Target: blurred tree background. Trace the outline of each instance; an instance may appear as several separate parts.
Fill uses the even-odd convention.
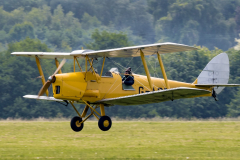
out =
[[[76,114],[71,107],[66,107],[57,103],[24,99],[22,96],[28,94],[37,94],[42,85],[41,80],[36,78],[39,74],[34,59],[13,56],[9,53],[20,51],[54,51],[69,52],[83,48],[97,50],[163,42],[172,42],[198,46],[199,50],[190,52],[167,54],[162,57],[169,79],[193,83],[205,66],[213,57],[222,52],[228,53],[230,61],[230,83],[240,83],[240,71],[239,67],[240,59],[239,43],[240,23],[240,0],[157,0],[123,0],[119,1],[105,0],[100,1],[94,0],[24,0],[0,0],[0,118],[9,118],[64,117],[71,117]],[[240,88],[227,88],[218,96],[219,101],[215,102],[211,97],[205,98],[185,99],[155,104],[132,106],[114,106],[106,109],[107,115],[124,118],[129,117],[135,118],[144,117],[150,118],[159,116],[164,117],[189,118],[194,117],[198,118],[221,117],[240,117]],[[145,74],[140,57],[126,59],[120,58],[112,58],[106,62],[105,71],[117,66],[120,71],[125,67],[131,66],[134,72],[140,74]],[[147,61],[151,76],[162,77],[156,57],[148,56]],[[50,60],[41,60],[45,76],[47,77],[55,71],[54,61]],[[64,65],[63,72],[69,72],[73,71],[72,60]],[[93,63],[97,69],[101,66],[102,58]]]

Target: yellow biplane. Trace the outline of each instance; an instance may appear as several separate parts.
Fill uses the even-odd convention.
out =
[[[43,52],[14,52],[13,55],[31,57],[35,58],[36,62],[41,78],[43,85],[38,95],[25,95],[24,98],[44,100],[70,103],[78,115],[71,120],[70,124],[72,129],[77,132],[82,130],[86,120],[93,115],[98,119],[98,126],[102,131],[106,131],[110,129],[112,124],[111,118],[105,115],[105,107],[115,105],[134,105],[154,103],[178,99],[199,97],[212,96],[216,99],[216,95],[220,93],[224,87],[239,86],[238,84],[228,84],[229,74],[229,60],[226,53],[222,53],[213,58],[207,65],[196,80],[192,83],[187,83],[170,80],[168,80],[161,57],[161,54],[176,52],[181,52],[185,51],[196,50],[197,48],[181,44],[171,43],[157,43],[155,44],[145,45],[97,51],[89,50],[76,50],[69,53]],[[140,56],[145,70],[146,76],[133,73],[129,69],[125,75],[125,79],[123,80],[117,68],[114,68],[103,75],[103,71],[105,59],[111,57],[136,57]],[[149,55],[155,55],[158,59],[161,68],[163,79],[150,76],[145,57]],[[57,69],[54,74],[50,76],[46,82],[44,76],[39,59],[55,59]],[[67,59],[73,59],[74,65],[74,71],[70,73],[62,73],[61,69]],[[100,73],[97,73],[93,66],[93,60],[98,58],[103,58],[102,68]],[[75,103],[81,103],[86,105],[81,115],[73,104]],[[48,89],[52,83],[53,97],[48,97],[49,94]],[[85,66],[80,66],[78,59],[83,58],[85,61]],[[75,64],[76,62],[81,72],[75,72]],[[131,83],[126,83],[128,76],[131,79]],[[89,108],[91,112],[88,116],[86,116]],[[60,65],[58,59],[63,59]],[[96,109],[100,107],[100,114]],[[41,96],[45,93],[48,96]]]

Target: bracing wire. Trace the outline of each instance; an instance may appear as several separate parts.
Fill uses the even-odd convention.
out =
[[[135,78],[135,82],[136,81],[140,84],[146,88],[150,90],[150,89],[137,80]]]
[[[156,69],[156,66],[155,69],[153,67],[150,62],[150,58],[149,61],[149,63],[154,72],[156,73],[158,79],[159,77],[159,76]],[[137,71],[142,65],[140,65],[133,73]],[[165,84],[160,81],[163,86],[166,87]],[[156,88],[157,86],[153,84]],[[143,80],[147,82],[147,81],[143,79]],[[140,78],[142,79],[141,76]],[[147,60],[147,62],[148,62],[148,61]]]
[[[113,60],[109,58],[108,58],[112,63],[118,66],[121,70],[125,71],[127,67],[125,67]],[[156,73],[157,78],[159,78],[159,76],[157,72],[156,65],[156,61],[155,64],[155,70],[154,68],[150,62],[150,57],[148,61],[147,61],[148,63],[151,67],[154,72],[154,77]],[[140,64],[142,65],[139,65],[137,69],[136,69],[132,72],[134,73],[144,64]],[[104,96],[105,97],[106,95],[113,86],[113,84],[108,91]],[[135,79],[136,81],[142,85],[147,88],[146,86],[145,86],[141,83]],[[163,81],[160,81],[163,86],[166,87],[164,83],[161,82]],[[129,65],[133,58],[134,57],[132,57],[128,64]],[[118,87],[120,86],[118,85],[114,90],[109,93],[111,93]],[[141,79],[145,81],[148,82],[144,79],[143,79],[140,77]],[[154,87],[158,87],[154,84],[153,85]],[[115,80],[114,84],[116,82]]]
[[[158,79],[159,77],[159,76],[156,69],[156,65],[155,66],[155,70],[150,61],[150,57],[148,62],[151,67],[152,68],[154,72],[154,77],[156,73],[157,77]],[[156,62],[154,63],[156,64]]]
[[[109,58],[108,58],[113,64],[117,65],[120,69],[121,70],[125,70],[126,68],[120,64]]]
[[[132,57],[128,64],[127,63],[126,68],[128,68],[128,66],[133,59],[135,57]],[[136,53],[140,50],[138,49],[135,54],[138,54]]]
[[[155,66],[155,70],[153,67],[150,62],[150,57],[149,59],[149,63],[154,72],[154,75],[156,72],[157,78],[160,78],[158,74],[156,69],[156,65]],[[166,87],[165,84],[160,81],[161,83],[164,87],[165,88]],[[156,64],[156,60],[155,63]]]
[[[121,85],[123,84],[121,83],[110,92],[109,93],[109,94],[113,92]]]
[[[140,78],[146,82],[148,83],[149,82],[141,77],[138,78]],[[153,86],[157,88],[159,87],[157,86],[156,86],[153,82]],[[166,86],[160,81],[164,87],[165,89]],[[141,84],[140,81],[139,83]],[[137,80],[136,79],[136,81],[137,81]],[[142,83],[142,85],[143,85],[143,84]]]
[[[128,68],[128,66],[133,59],[135,57],[132,57],[129,62],[126,66],[125,68]]]
[[[115,81],[106,93],[103,97],[102,99],[106,98],[105,97],[111,89],[118,79],[118,77]],[[120,77],[120,76],[119,75],[119,77]]]
[[[138,66],[139,67],[132,72],[135,73],[142,65],[142,64]]]

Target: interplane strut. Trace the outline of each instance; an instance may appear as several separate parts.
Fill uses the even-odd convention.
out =
[[[38,56],[35,56],[36,63],[39,71],[40,76],[41,76],[42,83],[44,86],[45,82],[45,79],[42,69]],[[48,90],[47,88],[46,92],[45,92],[48,97],[49,94]]]
[[[153,91],[153,87],[151,79],[147,65],[144,54],[140,48],[140,53],[142,61],[145,71],[145,72],[147,76],[148,81],[151,91]]]

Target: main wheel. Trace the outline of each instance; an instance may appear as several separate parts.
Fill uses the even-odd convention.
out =
[[[99,128],[103,131],[107,131],[111,128],[112,122],[110,118],[111,117],[105,116],[103,116],[99,119],[98,124]]]
[[[70,123],[70,125],[73,131],[78,132],[82,130],[84,126],[84,123],[79,124],[81,123],[79,122],[82,122],[82,118],[81,118],[77,116],[75,117],[73,117]]]

